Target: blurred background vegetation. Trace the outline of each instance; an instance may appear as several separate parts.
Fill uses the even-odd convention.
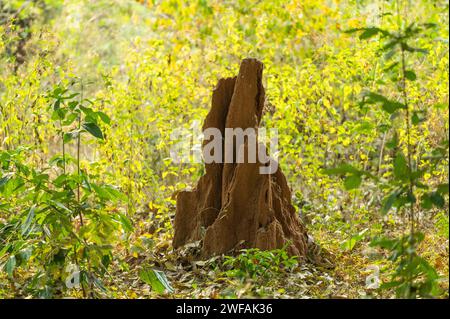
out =
[[[448,140],[448,0],[402,0],[401,12],[396,11],[396,1],[331,0],[291,1],[212,1],[52,0],[21,1],[0,0],[0,150],[12,151],[23,145],[30,148],[22,163],[40,169],[62,148],[59,127],[52,117],[49,93],[60,87],[79,94],[110,119],[110,125],[100,125],[105,139],[85,138],[80,147],[80,169],[100,182],[117,186],[127,197],[107,209],[119,212],[129,229],[109,232],[112,277],[102,278],[102,294],[115,297],[134,297],[153,296],[154,290],[145,290],[136,275],[144,263],[166,271],[172,282],[180,280],[175,296],[233,297],[246,296],[325,297],[341,295],[347,297],[392,296],[392,292],[374,292],[365,288],[368,265],[379,264],[382,279],[392,268],[388,261],[376,256],[383,253],[369,247],[369,240],[376,235],[401,233],[408,227],[394,209],[386,214],[380,212],[385,193],[369,180],[358,188],[346,190],[340,179],[323,174],[323,169],[336,166],[344,162],[369,172],[381,179],[389,179],[393,174],[391,163],[395,153],[388,143],[397,137],[397,148],[406,149],[406,127],[377,106],[361,104],[365,91],[379,92],[395,101],[402,96],[390,82],[397,76],[394,67],[389,68],[379,36],[366,40],[345,30],[373,26],[396,30],[399,14],[405,22],[428,23],[436,25],[413,40],[415,45],[427,50],[406,61],[418,78],[408,83],[408,99],[422,120],[411,128],[414,160],[418,167],[429,166],[431,152]],[[308,287],[295,287],[278,278],[263,289],[238,281],[230,283],[203,275],[186,278],[169,276],[180,271],[171,259],[172,222],[175,210],[174,192],[194,185],[204,169],[200,164],[176,164],[170,159],[171,133],[176,128],[190,128],[196,120],[202,122],[209,109],[212,90],[219,78],[236,75],[241,58],[256,57],[265,64],[264,79],[268,101],[262,125],[279,129],[279,160],[294,194],[293,201],[313,238],[336,256],[337,267],[307,280],[297,276],[295,282],[310,282]],[[417,219],[425,238],[418,249],[439,274],[441,287],[448,290],[448,200],[427,210],[418,209]],[[10,262],[12,247],[5,244],[11,239],[5,235],[0,244],[0,263],[7,271],[0,275],[0,297],[29,296],[30,279],[40,270],[31,254],[27,263]],[[0,194],[0,225],[5,227],[17,216],[30,209],[19,194]],[[448,183],[448,153],[422,177],[431,187]],[[69,140],[65,152],[75,157],[78,145]],[[38,296],[50,297],[56,294],[40,286]],[[60,249],[44,250],[52,263]],[[16,238],[25,243],[16,252],[22,252],[28,238]],[[76,290],[64,294],[82,295]]]

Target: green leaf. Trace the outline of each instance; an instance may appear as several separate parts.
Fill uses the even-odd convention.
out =
[[[78,117],[78,114],[76,113],[70,113],[67,117],[62,123],[64,126],[68,126],[72,124]]]
[[[395,202],[396,201],[399,194],[399,192],[398,190],[393,192],[384,198],[383,203],[382,209],[381,211],[383,215],[387,214],[392,207]]]
[[[13,173],[12,172],[8,172],[10,173],[6,173],[1,179],[0,177],[0,187],[2,187],[7,184],[9,180],[13,177]]]
[[[329,175],[343,175],[348,173],[352,173],[355,174],[360,172],[360,171],[349,164],[343,164],[334,168],[329,168],[323,169],[320,171],[324,174]]]
[[[61,100],[59,99],[58,99],[54,102],[53,109],[55,111],[56,111],[60,109]]]
[[[415,111],[412,116],[411,121],[413,125],[418,125],[420,123],[420,119],[417,113]]]
[[[391,140],[390,140],[386,143],[386,147],[390,149],[393,149],[397,147],[399,143],[398,135],[399,134],[395,133],[394,134]]]
[[[73,111],[75,108],[79,103],[78,101],[70,101],[68,104],[69,109],[71,109]],[[79,115],[75,113],[74,113],[72,114]]]
[[[53,184],[58,187],[61,187],[68,179],[68,175],[66,174],[63,174],[59,175],[55,180],[54,178]]]
[[[87,107],[83,106],[80,106],[80,110],[87,116],[91,116],[96,114],[95,113],[92,108]]]
[[[22,236],[26,234],[27,233],[35,215],[35,211],[36,205],[33,205],[30,209],[26,219],[24,223],[22,224],[21,228],[22,232]]]
[[[129,218],[128,217],[124,215],[119,213],[119,220],[125,232],[129,232],[133,231],[133,227],[131,222]]]
[[[430,194],[430,199],[433,204],[438,207],[441,208],[445,206],[445,201],[443,197],[437,192],[434,192]]]
[[[421,207],[424,209],[431,209],[433,204],[432,202],[429,194],[423,194],[421,198]]]
[[[397,178],[402,179],[403,179],[408,176],[409,172],[409,168],[408,168],[406,160],[402,153],[397,153],[397,155],[394,160],[394,174]]]
[[[167,279],[166,275],[161,271],[153,269],[143,269],[140,273],[139,275],[141,280],[150,285],[154,291],[158,293],[158,294],[162,294],[166,292],[171,293],[174,291],[169,282]]]
[[[77,130],[69,132],[65,133],[64,132],[63,139],[64,143],[68,143],[74,139],[76,139],[78,137],[79,133]]]
[[[64,120],[65,116],[67,112],[66,110],[59,108],[52,112],[51,118],[54,120]]]
[[[395,239],[391,239],[384,237],[376,237],[370,242],[370,246],[373,247],[379,247],[385,249],[392,250],[394,247],[398,242],[399,241]]]
[[[427,49],[419,48],[412,47],[410,46],[406,43],[401,43],[402,48],[407,51],[410,52],[414,53],[415,52],[419,53],[428,54],[428,50]]]
[[[96,123],[92,122],[86,122],[82,124],[82,127],[87,131],[93,136],[100,139],[103,139],[103,135],[101,130]]]
[[[14,269],[15,269],[16,265],[16,259],[14,255],[13,255],[9,257],[7,262],[6,263],[4,267],[5,267],[5,272],[9,275],[7,276],[12,277]]]
[[[361,40],[366,39],[368,39],[376,35],[380,32],[380,29],[375,27],[369,27],[371,28],[366,28],[360,35],[359,37]]]
[[[401,281],[389,281],[391,282],[382,283],[380,286],[381,289],[391,289],[399,286],[402,285],[403,282]]]
[[[91,186],[99,197],[104,200],[110,200],[114,201],[119,200],[124,200],[127,198],[126,195],[121,192],[114,187],[110,185],[99,185],[94,183],[90,183]]]
[[[442,184],[438,185],[437,190],[438,193],[441,194],[448,194],[449,192],[449,184],[447,183]]]
[[[391,114],[398,110],[398,109],[402,109],[405,108],[404,104],[403,104],[399,102],[388,100],[386,100],[382,105],[383,110]]]
[[[108,115],[103,112],[100,111],[96,113],[105,124],[110,124],[111,121]]]
[[[418,78],[417,77],[414,71],[410,70],[406,70],[405,72],[405,76],[408,80],[413,81],[414,81]]]
[[[364,95],[365,100],[364,101],[365,104],[376,104],[381,103],[382,107],[382,109],[389,113],[390,114],[394,113],[396,110],[405,108],[405,105],[399,102],[395,101],[389,99],[384,96],[374,92],[365,92]]]
[[[344,187],[345,185],[346,190],[350,190],[355,189],[359,187],[362,181],[361,176],[356,174],[354,175],[347,176],[344,182]]]

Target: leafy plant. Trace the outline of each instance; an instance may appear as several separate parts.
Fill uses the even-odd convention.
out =
[[[388,250],[391,254],[389,259],[396,264],[396,268],[391,277],[391,281],[383,285],[382,288],[394,288],[398,297],[403,298],[430,297],[439,293],[437,286],[438,275],[431,265],[417,254],[417,249],[424,236],[418,231],[417,214],[417,209],[429,210],[434,207],[441,208],[445,205],[444,195],[448,193],[448,184],[428,185],[424,179],[424,174],[432,174],[435,167],[446,158],[448,146],[448,139],[444,140],[427,158],[429,161],[422,165],[416,160],[415,147],[412,138],[413,126],[417,126],[425,121],[426,110],[418,110],[411,102],[408,93],[408,83],[417,80],[416,71],[408,67],[407,54],[423,55],[427,53],[426,49],[414,46],[413,42],[427,31],[436,27],[435,23],[412,23],[407,25],[405,16],[401,12],[401,2],[397,0],[396,5],[397,30],[393,31],[379,27],[356,28],[346,31],[350,33],[359,33],[360,40],[367,40],[379,35],[380,41],[380,54],[384,55],[384,63],[388,64],[387,70],[393,75],[390,80],[399,92],[393,97],[389,97],[377,92],[368,91],[364,93],[360,108],[378,106],[389,115],[390,124],[385,125],[393,131],[392,140],[385,145],[392,150],[391,174],[389,179],[381,179],[363,170],[359,170],[348,164],[344,164],[339,167],[323,170],[324,174],[345,176],[344,184],[347,190],[358,189],[361,183],[361,176],[366,176],[373,180],[383,192],[387,193],[382,202],[381,213],[386,214],[394,208],[399,212],[406,211],[407,222],[409,226],[409,234],[398,238],[387,239],[383,237],[376,237],[371,244]],[[400,142],[399,137],[400,133],[404,134],[404,139]],[[398,127],[399,118],[403,123],[403,127]]]
[[[171,293],[174,291],[167,278],[164,272],[154,269],[144,268],[146,269],[141,270],[139,274],[139,276],[143,281],[151,286],[153,290],[159,294],[167,293]]]
[[[255,248],[253,249],[244,249],[235,257],[229,256],[225,256],[225,260],[223,266],[230,268],[226,273],[228,276],[242,278],[249,277],[254,279],[258,277],[269,277],[284,271],[290,271],[297,266],[298,260],[296,256],[289,256],[287,253],[285,248],[273,250],[263,251]]]
[[[84,98],[78,93],[70,93],[68,89],[58,86],[46,96],[51,104],[52,118],[57,124],[63,152],[52,157],[47,165],[40,169],[28,165],[26,160],[33,148],[29,147],[20,147],[16,150],[0,152],[0,194],[3,199],[0,206],[1,211],[13,217],[7,222],[0,225],[0,258],[3,262],[3,269],[13,283],[16,276],[16,270],[20,267],[28,268],[34,275],[26,281],[26,290],[39,297],[49,297],[60,294],[66,289],[63,276],[68,265],[75,264],[80,274],[80,284],[84,297],[93,295],[95,287],[104,289],[100,278],[108,273],[108,268],[113,259],[111,244],[120,229],[128,232],[132,230],[131,224],[125,215],[116,210],[110,210],[110,204],[127,199],[115,186],[95,182],[97,176],[90,174],[89,167],[81,168],[80,154],[82,135],[88,133],[99,139],[104,138],[98,120],[102,120],[106,125],[110,122],[106,114],[94,111],[91,107],[94,103]],[[72,140],[76,141],[76,158],[67,155],[66,147]]]
[[[396,268],[392,276],[390,281],[381,285],[381,289],[395,289],[398,298],[414,298],[417,296],[429,298],[440,294],[441,292],[438,283],[439,276],[435,269],[424,259],[417,254],[417,246],[424,240],[424,235],[419,232],[415,232],[412,236],[409,234],[399,238],[389,239],[381,237],[372,239],[371,245],[383,248],[390,252],[388,259],[396,264]]]

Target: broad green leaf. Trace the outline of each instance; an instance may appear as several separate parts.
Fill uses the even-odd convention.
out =
[[[393,192],[384,198],[383,203],[382,209],[381,211],[383,215],[387,214],[397,199],[399,195],[399,191],[395,191]]]
[[[374,92],[365,92],[364,95],[365,100],[364,103],[367,104],[381,104],[383,109],[384,110],[390,114],[392,114],[399,109],[404,109],[405,105],[399,102],[391,100],[384,96]]]
[[[380,30],[381,29],[374,27],[370,27],[372,28],[367,28],[360,34],[359,38],[363,40],[363,39],[367,39],[372,37],[378,34]]]
[[[345,185],[346,190],[350,190],[355,189],[359,187],[362,181],[361,176],[357,174],[353,174],[355,175],[351,175],[347,176],[344,182],[344,187]]]
[[[78,130],[75,130],[70,132],[64,133],[63,138],[64,143],[68,143],[73,140],[77,138],[79,134]]]
[[[22,236],[26,234],[27,233],[35,215],[35,211],[36,205],[33,205],[30,209],[26,219],[24,223],[22,224],[21,228],[22,232]]]
[[[127,216],[124,215],[119,213],[119,220],[125,232],[129,232],[133,231],[133,226],[130,220]]]
[[[416,53],[416,52],[419,53],[428,54],[428,50],[427,49],[412,47],[410,46],[406,43],[401,43],[402,48],[405,50],[409,52]]]
[[[437,190],[438,193],[443,194],[448,194],[449,192],[449,184],[447,183],[442,184],[438,185]]]
[[[423,194],[421,198],[421,207],[425,209],[431,209],[433,205],[433,204],[429,195],[430,194]]]
[[[397,240],[384,237],[376,237],[370,242],[370,246],[373,247],[379,246],[378,247],[390,250],[392,250],[397,243],[398,243],[398,238]]]
[[[430,194],[430,199],[433,204],[438,207],[441,208],[445,206],[445,201],[443,197],[437,192],[434,192]]]
[[[413,112],[413,114],[411,118],[411,121],[413,125],[418,125],[420,123],[420,119],[417,113],[418,112]]]
[[[14,174],[12,172],[8,172],[10,173],[7,173],[0,178],[0,187],[2,187],[7,184],[10,179],[11,181],[11,177],[12,178]]]
[[[16,259],[14,255],[13,255],[9,257],[4,267],[5,271],[8,275],[10,277],[14,276],[13,275],[13,272],[16,267]]]
[[[329,168],[323,169],[320,171],[324,174],[329,175],[343,175],[349,173],[357,174],[361,172],[360,171],[349,164],[343,164],[339,166],[334,168]]]
[[[96,112],[96,113],[105,124],[110,124],[111,121],[108,115],[103,112],[99,111],[100,112]]]
[[[101,130],[96,123],[92,122],[86,122],[82,124],[82,127],[92,135],[97,138],[102,139],[103,139],[103,135]]]
[[[162,294],[166,292],[171,293],[174,291],[169,282],[167,279],[166,275],[161,271],[153,269],[144,269],[139,273],[140,277],[143,281],[151,286],[153,290],[159,294]]]
[[[399,109],[403,109],[405,108],[404,104],[403,104],[399,102],[388,100],[387,100],[382,103],[382,107],[387,113],[391,114],[398,110]]]
[[[64,120],[62,123],[64,126],[68,126],[72,124],[78,117],[78,114],[76,113],[70,113]]]
[[[403,179],[408,176],[409,172],[409,171],[406,160],[402,153],[397,153],[397,154],[394,160],[394,175],[398,178]]]
[[[60,109],[61,101],[62,100],[58,99],[54,102],[53,109],[55,111],[56,111]]]
[[[414,81],[418,78],[417,77],[414,71],[410,70],[406,70],[405,72],[405,76],[408,80],[413,81]]]
[[[114,187],[110,185],[99,185],[94,183],[90,183],[91,187],[92,187],[99,197],[105,200],[110,200],[114,201],[121,200],[126,200],[126,195],[121,192]]]

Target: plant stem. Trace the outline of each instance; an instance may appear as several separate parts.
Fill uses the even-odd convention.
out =
[[[400,5],[399,0],[396,0],[399,37],[403,38],[400,44],[401,52],[401,91],[405,108],[405,120],[407,140],[407,160],[409,171],[409,195],[414,199],[414,181],[412,175],[412,154],[411,131],[410,115],[411,111],[408,99],[406,73],[406,54],[403,39],[404,36],[402,30],[401,22],[400,18],[403,18],[406,25],[406,8],[405,8],[403,17],[400,13]],[[411,199],[409,210],[410,233],[409,240],[410,249],[414,249],[415,243],[414,239],[415,229],[415,220],[414,203]],[[409,272],[407,276],[408,286],[408,298],[413,297],[411,294],[411,290],[413,282],[413,275]],[[412,264],[413,260],[413,252],[409,252],[408,255],[409,264]]]
[[[79,179],[81,174],[80,165],[80,158],[81,138],[81,131],[80,133],[81,127],[81,110],[78,116],[78,126],[77,147],[77,174]],[[77,197],[78,207],[80,203],[80,197],[81,185],[79,181],[78,180],[77,187]],[[80,81],[81,86],[80,95],[80,106],[83,101],[83,91],[84,89],[82,79]],[[80,220],[80,222],[81,226],[85,226],[84,225],[82,214],[80,208],[77,209],[79,209],[78,213]]]
[[[400,47],[401,49],[401,88],[403,100],[405,108],[405,120],[407,140],[407,159],[409,170],[409,192],[412,197],[414,193],[414,182],[412,176],[412,147],[411,138],[410,107],[408,99],[407,89],[406,70],[406,55],[403,43]],[[410,208],[410,212],[409,216],[410,222],[410,233],[412,238],[415,231],[415,224],[414,203],[411,203]],[[397,6],[398,24],[399,31],[399,35],[401,35],[400,11],[400,7],[399,0],[396,1]],[[403,19],[407,19],[404,16]]]
[[[65,150],[64,133],[62,126],[62,123],[60,119],[61,139],[62,137],[62,148],[63,164],[63,173],[66,174],[66,161]]]

